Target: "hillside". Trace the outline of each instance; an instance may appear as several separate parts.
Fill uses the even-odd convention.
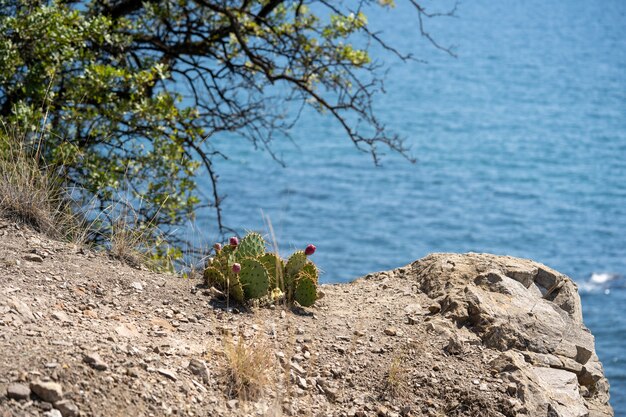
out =
[[[575,285],[569,278],[532,261],[488,255],[435,254],[400,269],[368,275],[349,284],[321,286],[325,295],[313,308],[256,307],[231,306],[217,290],[203,287],[198,281],[131,268],[103,254],[48,239],[23,226],[0,219],[0,417],[9,416],[281,416],[583,416],[604,417],[614,415],[608,403],[608,385],[595,352],[593,337],[584,326]]]

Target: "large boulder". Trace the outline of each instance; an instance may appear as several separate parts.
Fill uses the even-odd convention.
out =
[[[614,415],[609,403],[609,385],[595,351],[593,336],[583,323],[581,305],[576,284],[568,277],[540,263],[511,257],[469,253],[465,254],[432,254],[402,269],[400,275],[416,281],[420,290],[439,304],[438,314],[454,322],[457,327],[469,329],[485,347],[503,352],[493,363],[494,373],[511,382],[511,389],[524,406],[519,415],[557,417],[608,417]]]

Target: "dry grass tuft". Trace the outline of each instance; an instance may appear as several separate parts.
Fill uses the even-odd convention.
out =
[[[256,399],[270,388],[276,382],[277,371],[280,367],[276,360],[272,346],[262,334],[257,333],[248,340],[244,338],[243,334],[239,334],[236,340],[229,336],[224,339],[224,351],[226,362],[226,381],[230,395],[247,401]]]
[[[0,126],[0,215],[20,223],[29,225],[36,230],[53,238],[71,241],[77,243],[84,243],[89,233],[83,217],[73,210],[74,202],[67,194],[62,179],[55,171],[40,160],[35,149],[31,149],[17,135]]]
[[[111,222],[108,238],[110,254],[115,258],[131,266],[138,268],[142,266],[147,266],[151,260],[150,252],[151,232],[139,226],[136,215],[119,215],[119,216]]]
[[[405,349],[400,349],[400,351],[393,356],[385,377],[385,390],[388,397],[393,398],[401,398],[406,396],[409,386],[409,367],[405,364],[406,360],[406,353]]]

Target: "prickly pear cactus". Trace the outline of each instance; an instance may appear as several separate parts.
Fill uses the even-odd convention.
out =
[[[273,253],[267,253],[257,259],[262,263],[266,269],[268,273],[270,284],[270,290],[279,287],[283,281],[284,271],[284,262],[277,254]]]
[[[222,290],[226,290],[227,284],[226,279],[220,270],[212,266],[206,268],[203,275],[204,279],[204,284],[208,286],[212,285]]]
[[[242,260],[246,258],[257,258],[261,256],[265,253],[265,242],[263,238],[260,234],[256,233],[249,233],[240,241],[235,253],[237,260]]]
[[[245,298],[243,288],[238,276],[231,273],[229,277],[227,278],[229,286],[229,293],[231,297],[239,303],[243,303]]]
[[[235,248],[231,246],[225,246],[219,251],[218,251],[212,261],[211,266],[221,271],[224,276],[229,266],[229,258],[230,260],[235,249]],[[231,264],[232,267],[232,261]]]
[[[306,261],[308,262],[303,266],[302,271],[303,272],[309,275],[314,281],[317,285],[319,274],[319,273],[318,269],[314,263],[310,261]]]
[[[285,267],[286,276],[287,275],[295,277],[302,269],[307,262],[307,258],[304,251],[297,251],[290,256]]]
[[[268,295],[269,283],[268,273],[262,263],[252,258],[242,259],[241,266],[241,270],[239,274],[239,279],[243,288],[244,294],[246,299],[256,299]]]
[[[305,251],[298,251],[291,255],[285,264],[278,254],[266,252],[266,244],[262,236],[257,233],[249,233],[239,241],[236,237],[231,238],[228,245],[214,244],[215,256],[207,263],[204,273],[204,281],[206,285],[213,285],[229,293],[232,299],[242,303],[247,300],[265,298],[271,302],[284,300],[291,305],[295,300],[301,305],[307,307],[312,305],[318,297],[317,286],[319,271],[313,262],[309,261],[307,257],[313,255],[316,249],[314,245],[308,245]]]
[[[298,302],[301,306],[308,307],[314,304],[317,298],[317,286],[312,277],[311,277],[306,273],[299,273],[296,282],[296,286],[294,294],[294,300]]]

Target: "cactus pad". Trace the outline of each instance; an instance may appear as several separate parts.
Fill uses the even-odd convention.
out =
[[[259,298],[268,295],[269,284],[268,273],[262,263],[252,258],[246,258],[241,261],[241,271],[239,275],[239,279],[243,288],[245,298],[250,299]]]
[[[298,278],[296,282],[296,287],[294,295],[294,300],[304,307],[308,307],[314,304],[314,303],[317,298],[317,293],[316,284],[312,278],[306,273],[301,273]]]
[[[208,286],[211,285],[223,290],[226,288],[226,280],[224,276],[217,268],[213,267],[209,267],[205,269],[203,276],[204,278],[204,284]]]
[[[234,275],[235,274],[231,274],[228,278],[229,284],[229,293],[232,298],[239,303],[243,303],[244,299],[244,291],[238,276]]]
[[[264,266],[267,270],[270,283],[270,289],[278,287],[283,281],[284,262],[282,260],[277,254],[271,253],[266,253],[258,259]]]
[[[286,275],[294,277],[299,273],[307,262],[307,257],[303,251],[297,251],[292,254],[289,258],[285,268]]]
[[[318,282],[319,272],[319,271],[315,264],[309,261],[303,266],[302,271],[303,272],[309,275],[313,280],[316,284]]]
[[[265,242],[263,238],[260,234],[256,233],[250,233],[242,238],[236,250],[235,254],[237,259],[241,260],[245,258],[257,258],[261,256],[265,253]]]

